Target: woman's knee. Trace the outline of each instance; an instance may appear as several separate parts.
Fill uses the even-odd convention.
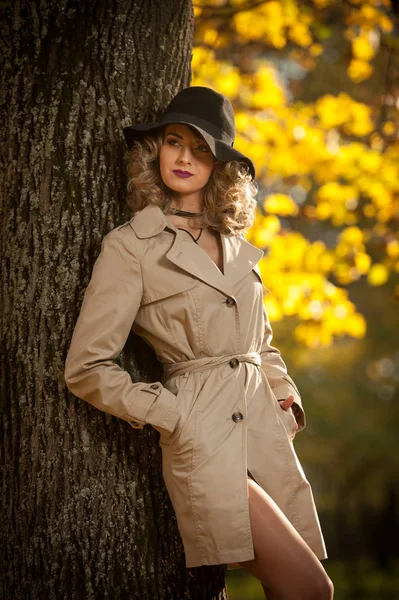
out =
[[[325,580],[323,586],[323,592],[324,596],[322,597],[328,600],[332,600],[334,595],[334,588],[333,583],[326,573]]]
[[[326,573],[324,576],[320,575],[317,579],[310,582],[303,594],[298,597],[298,600],[333,600],[334,589],[333,584],[331,580]]]
[[[295,600],[333,600],[334,592],[334,587],[332,582],[325,571],[322,571],[315,576],[307,577],[305,576],[304,580],[300,583],[295,591]],[[285,591],[281,597],[287,600],[291,600],[292,596],[292,591]]]

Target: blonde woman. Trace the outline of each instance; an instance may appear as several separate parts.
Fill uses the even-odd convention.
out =
[[[163,478],[173,506],[184,547],[186,567],[226,564],[229,569],[244,568],[260,580],[269,600],[331,600],[333,587],[319,560],[327,557],[312,492],[292,445],[295,433],[306,425],[299,391],[289,374],[279,351],[271,345],[272,331],[263,300],[265,292],[258,265],[264,251],[248,243],[242,234],[252,226],[256,204],[255,170],[252,161],[234,148],[235,126],[232,105],[226,97],[207,87],[189,87],[178,93],[157,122],[124,128],[124,136],[130,149],[128,203],[132,218],[105,236],[87,288],[66,361],[65,378],[68,388],[78,397],[138,428],[151,424],[160,434]],[[123,348],[131,329],[152,347],[163,368],[162,382],[136,382],[113,361]]]

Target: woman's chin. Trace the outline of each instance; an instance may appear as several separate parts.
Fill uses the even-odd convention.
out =
[[[188,194],[194,193],[199,191],[197,187],[198,186],[194,186],[187,181],[182,180],[181,182],[177,181],[178,182],[172,181],[164,182],[167,187],[172,191],[178,193],[190,193]]]

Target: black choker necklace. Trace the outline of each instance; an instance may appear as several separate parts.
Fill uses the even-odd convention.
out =
[[[195,213],[181,210],[171,207],[170,209],[172,212],[174,214],[185,217],[191,217],[200,216],[204,213]]]

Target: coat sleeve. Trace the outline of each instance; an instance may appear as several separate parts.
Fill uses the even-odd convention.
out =
[[[179,419],[176,396],[158,381],[153,383],[133,382],[128,372],[117,365],[114,361],[124,347],[142,299],[143,286],[140,262],[117,230],[113,230],[103,238],[100,253],[94,265],[90,282],[86,289],[81,308],[73,333],[65,364],[64,378],[68,389],[76,396],[88,402],[97,408],[127,421],[132,427],[141,429],[147,423],[160,428],[166,437],[170,437]]]
[[[288,374],[286,365],[282,358],[279,350],[275,347],[271,345],[273,334],[269,318],[265,308],[263,305],[264,325],[264,333],[261,351],[262,368],[277,399],[281,400],[286,398],[290,395],[294,395],[294,402],[292,406],[293,411],[298,424],[298,432],[306,426],[306,419],[299,391],[293,380]]]

